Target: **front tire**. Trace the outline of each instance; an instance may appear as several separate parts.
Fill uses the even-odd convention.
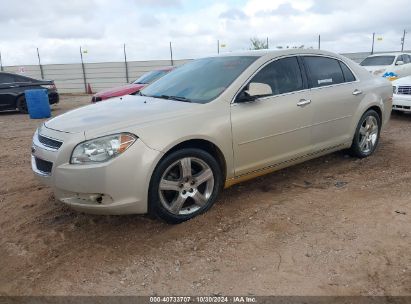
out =
[[[364,113],[359,122],[357,126],[352,145],[349,151],[351,155],[356,157],[363,158],[367,157],[372,154],[375,150],[378,144],[380,135],[381,125],[381,119],[377,112],[373,110],[369,110]]]
[[[162,159],[156,168],[151,179],[148,198],[149,200],[149,211],[169,223],[177,224],[190,219],[210,209],[214,203],[222,186],[222,176],[220,166],[213,156],[203,150],[190,148],[179,150],[174,152]]]

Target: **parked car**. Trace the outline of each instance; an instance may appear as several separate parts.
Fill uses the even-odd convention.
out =
[[[396,80],[392,82],[393,86],[393,110],[395,110],[403,112],[411,112],[411,76],[407,76]]]
[[[360,66],[362,66],[374,75],[386,77],[390,80],[395,80],[395,79],[411,75],[411,55],[406,53],[386,53],[382,54],[378,54],[369,56],[361,62]]]
[[[59,102],[59,97],[54,81],[46,80],[39,80],[35,79],[25,76],[9,73],[4,72],[0,72],[0,111],[14,110],[18,110],[22,113],[27,113],[27,107],[24,92],[29,89],[47,89],[49,98],[49,103],[54,104]]]
[[[254,51],[226,54],[192,61],[166,75],[141,91],[138,95],[114,99],[68,112],[45,122],[34,134],[32,150],[32,169],[43,182],[53,188],[56,198],[76,209],[86,212],[112,214],[151,213],[173,224],[184,221],[210,209],[222,188],[341,149],[349,149],[351,154],[361,158],[371,155],[377,147],[381,129],[389,121],[392,105],[392,84],[382,77],[374,77],[363,68],[345,57],[327,51],[294,49],[277,51]]]
[[[148,72],[144,74],[136,80],[129,84],[101,91],[95,94],[92,98],[93,103],[97,102],[111,98],[118,97],[126,95],[131,95],[135,94],[149,84],[160,78],[170,72],[174,67],[165,67]]]

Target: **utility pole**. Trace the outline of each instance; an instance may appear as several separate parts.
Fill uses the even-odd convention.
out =
[[[375,31],[372,36],[372,43],[371,56],[374,52],[374,47],[375,35]]]
[[[44,79],[44,76],[43,67],[42,67],[40,58],[39,49],[37,48],[38,61],[41,74],[41,78]]]
[[[319,35],[318,38],[318,48],[320,51],[321,47],[321,35]]]
[[[267,36],[266,41],[266,48],[269,49],[269,40]]]
[[[4,70],[3,67],[1,53],[0,51],[0,70],[3,71]]]
[[[125,65],[126,79],[127,83],[129,83],[129,76],[128,67],[127,60],[126,51],[126,47],[125,42],[123,46],[124,58]]]
[[[404,48],[405,39],[406,31],[404,28],[403,35],[403,36],[401,40],[401,44],[402,44],[401,48],[401,52],[403,52]]]
[[[87,93],[87,84],[86,79],[85,68],[83,60],[82,49],[80,45],[80,53],[81,61],[82,69],[83,77],[84,85],[85,93]]]
[[[217,49],[218,55],[220,52],[220,44],[218,39],[217,41]]]
[[[172,45],[171,40],[169,44],[170,50],[170,56],[171,62],[171,66],[174,66],[173,56]]]

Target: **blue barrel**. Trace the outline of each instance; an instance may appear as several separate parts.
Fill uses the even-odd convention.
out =
[[[49,118],[51,116],[50,103],[49,105],[48,93],[46,89],[34,89],[25,91],[25,96],[27,107],[30,117],[30,118],[35,119]]]

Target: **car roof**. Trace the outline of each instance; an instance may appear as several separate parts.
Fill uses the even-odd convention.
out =
[[[167,67],[163,67],[152,70],[154,71],[170,71],[174,69],[176,67],[174,66],[165,66]]]
[[[290,55],[311,55],[309,54],[318,55],[331,56],[338,57],[342,57],[338,54],[334,53],[328,51],[315,49],[303,49],[299,48],[295,49],[289,49],[271,50],[267,49],[261,50],[252,50],[236,52],[230,52],[224,53],[214,56],[209,57],[215,57],[238,56],[246,56],[267,57],[276,57]]]
[[[381,53],[369,55],[368,57],[372,57],[385,56],[394,56],[406,54],[409,55],[408,53],[400,52],[388,52],[386,53]]]

